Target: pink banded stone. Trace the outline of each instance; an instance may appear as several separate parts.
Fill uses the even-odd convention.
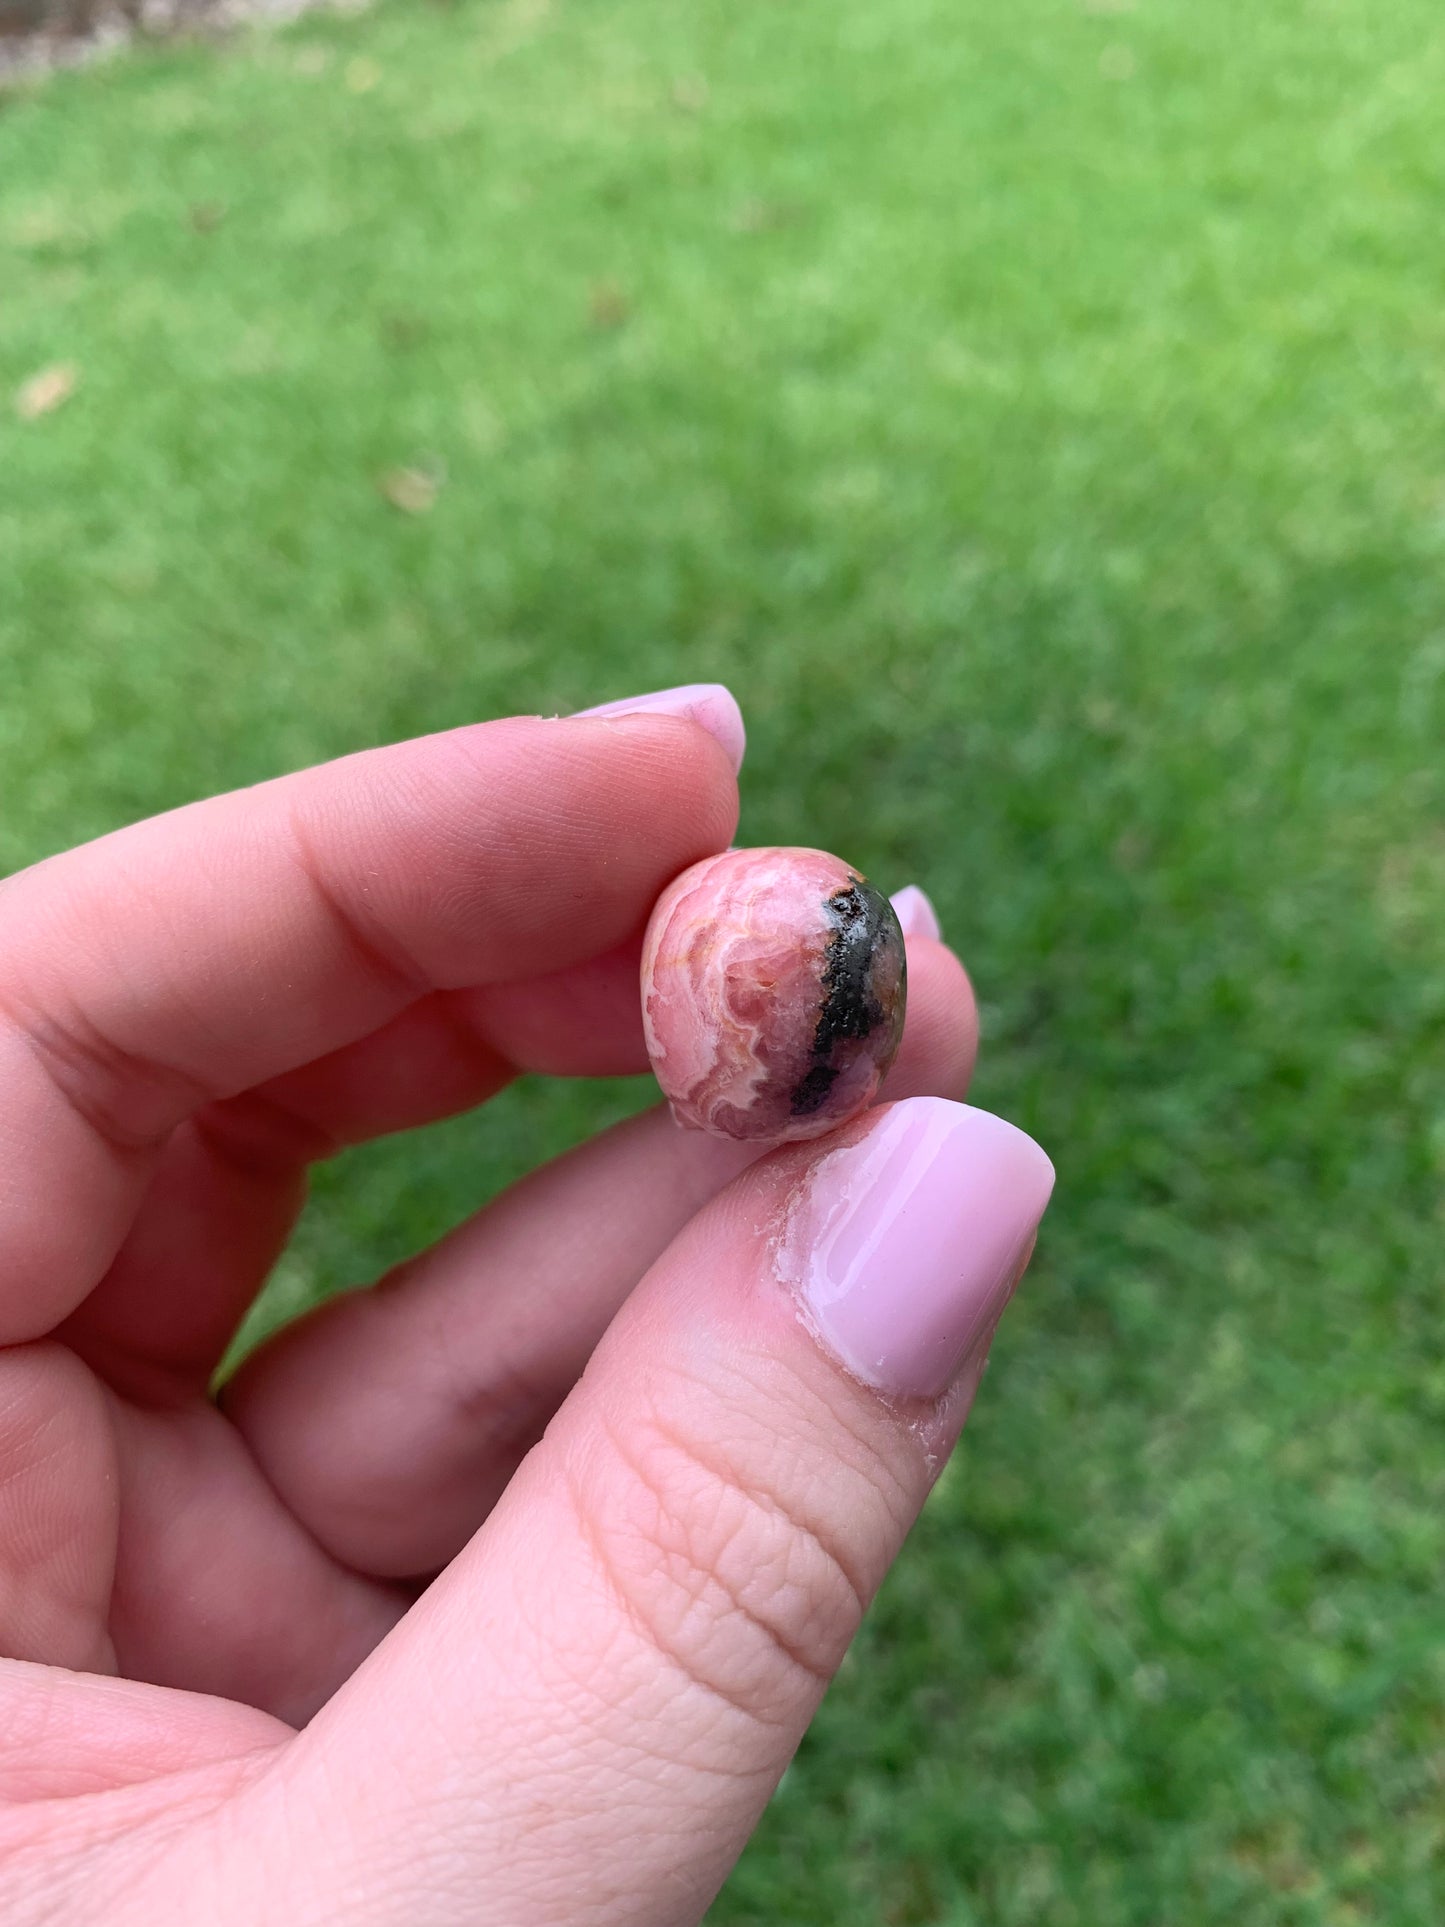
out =
[[[775,847],[735,850],[703,860],[682,873],[659,898],[646,931],[641,971],[644,1029],[653,1068],[679,1124],[738,1139],[780,1142],[823,1135],[871,1102],[903,1034],[907,967],[902,931],[888,899],[840,859],[814,849]]]

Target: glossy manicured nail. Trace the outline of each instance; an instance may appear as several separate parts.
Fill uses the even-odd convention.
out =
[[[935,909],[927,895],[918,886],[908,885],[892,896],[891,902],[905,937],[918,936],[941,939],[941,928]]]
[[[577,712],[582,717],[620,716],[643,713],[661,713],[689,718],[705,729],[719,741],[730,756],[735,770],[741,769],[746,743],[746,732],[740,708],[730,691],[722,684],[698,683],[617,700]]]
[[[1024,1132],[986,1112],[935,1097],[918,1097],[881,1108],[867,1133],[821,1157],[804,1179],[786,1219],[777,1254],[779,1274],[797,1296],[806,1321],[819,1339],[856,1377],[890,1395],[929,1398],[940,1396],[990,1336],[1021,1270],[1053,1187],[1054,1170],[1044,1152]]]

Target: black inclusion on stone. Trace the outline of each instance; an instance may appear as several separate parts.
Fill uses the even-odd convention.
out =
[[[843,1066],[833,1060],[838,1045],[864,1040],[887,1016],[873,989],[873,970],[876,952],[888,942],[893,916],[886,898],[856,876],[851,883],[828,898],[822,907],[834,927],[825,947],[822,983],[825,993],[812,1044],[812,1065],[794,1089],[789,1103],[792,1116],[815,1114],[825,1101]]]

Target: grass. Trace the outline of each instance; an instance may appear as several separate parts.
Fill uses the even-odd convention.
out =
[[[1445,1905],[1445,1449],[1440,1261],[1445,1138],[1445,255],[1439,244],[1445,35],[1435,0],[1014,0],[551,0],[394,4],[360,20],[319,20],[215,50],[150,51],[20,93],[0,108],[0,394],[56,361],[79,369],[74,398],[34,422],[0,414],[0,868],[189,797],[378,740],[509,708],[555,709],[700,675],[732,680],[752,722],[744,838],[830,844],[890,883],[923,882],[977,979],[986,1021],[977,1097],[1034,1130],[1061,1178],[1030,1286],[1010,1315],[973,1428],[714,1918],[725,1927],[828,1920],[838,1927],[1426,1927]],[[518,1089],[491,1114],[357,1154],[327,1172],[276,1290],[288,1304],[374,1272],[531,1161],[642,1100],[626,1085]],[[398,511],[376,482],[419,468],[429,512]]]

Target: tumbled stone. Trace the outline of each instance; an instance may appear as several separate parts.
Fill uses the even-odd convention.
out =
[[[906,997],[904,938],[889,899],[834,855],[808,848],[768,847],[732,851],[703,860],[680,875],[659,898],[646,932],[642,964],[642,1003],[647,1046],[654,1070],[679,1124],[738,1139],[779,1142],[820,1136],[870,1103],[902,1037]]]

